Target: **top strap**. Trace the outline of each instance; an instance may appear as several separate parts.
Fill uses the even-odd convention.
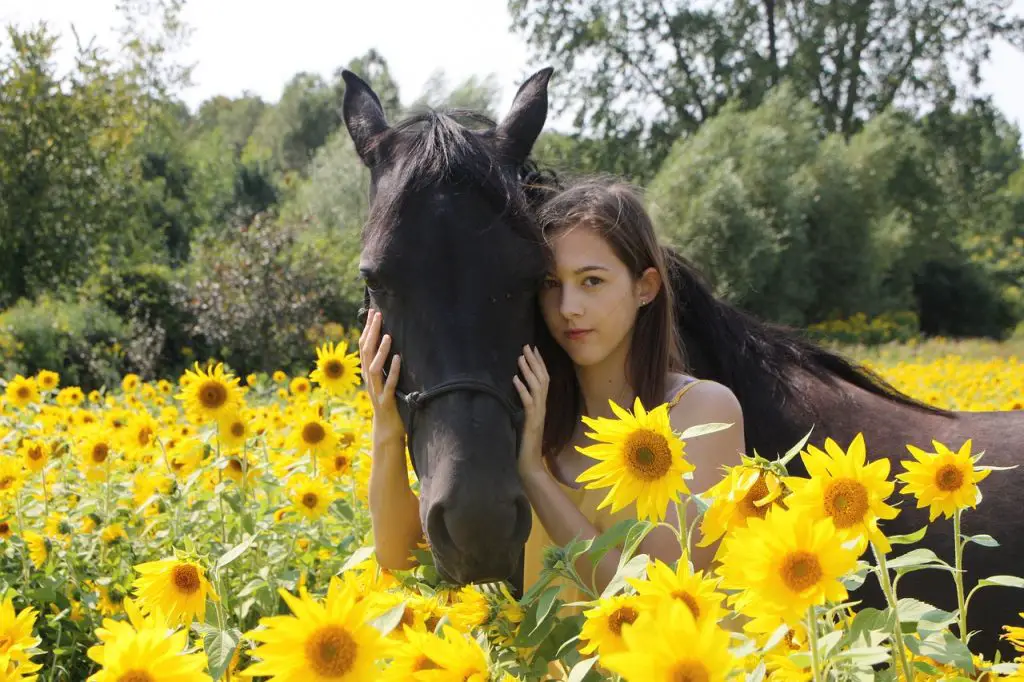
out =
[[[668,404],[670,409],[675,406],[686,392],[695,385],[705,380],[695,379],[685,385],[676,393]]]

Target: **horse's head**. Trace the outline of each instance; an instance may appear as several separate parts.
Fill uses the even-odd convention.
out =
[[[512,381],[523,345],[532,342],[538,321],[535,296],[546,268],[543,246],[520,187],[519,174],[546,119],[548,68],[532,76],[518,91],[509,114],[496,126],[479,116],[467,115],[458,119],[490,124],[484,129],[469,129],[452,115],[428,111],[389,127],[377,96],[364,81],[346,71],[343,118],[360,157],[371,173],[370,207],[359,265],[367,287],[367,303],[382,311],[385,331],[393,337],[392,347],[402,358],[399,382],[399,407],[405,422],[413,464],[420,481],[420,517],[441,575],[461,583],[512,577],[531,526],[531,512],[515,468],[523,415]]]

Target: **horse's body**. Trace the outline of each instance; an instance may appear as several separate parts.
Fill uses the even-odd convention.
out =
[[[1024,412],[951,412],[924,405],[898,392],[887,383],[841,357],[801,339],[797,333],[763,323],[714,298],[709,288],[682,257],[670,257],[672,286],[677,298],[677,318],[692,374],[728,385],[736,394],[743,409],[747,450],[771,458],[782,455],[811,431],[810,442],[821,448],[828,436],[846,448],[857,434],[863,432],[869,459],[887,458],[891,465],[890,477],[904,470],[899,461],[911,459],[907,444],[932,452],[934,439],[957,451],[970,438],[972,454],[986,453],[979,464],[1003,467],[1024,464]],[[969,543],[964,554],[965,584],[967,592],[981,579],[994,575],[1021,575],[1024,571],[1024,521],[1018,496],[1024,485],[1024,466],[1008,471],[995,471],[980,484],[984,499],[977,509],[965,511],[962,532],[967,535],[990,534],[1002,545],[994,549]],[[988,586],[977,593],[970,603],[968,629],[981,630],[972,641],[976,649],[992,654],[1002,625],[1020,622],[1019,612],[1024,611],[1024,590]],[[913,498],[903,497],[898,518],[883,523],[883,531],[890,535],[908,534],[930,525],[922,544],[952,565],[954,556],[952,521],[941,518],[929,525],[927,509],[917,509]],[[898,585],[899,596],[917,598],[951,612],[958,606],[950,572],[929,569],[908,575]],[[870,580],[851,597],[882,608],[885,601],[876,581]],[[800,457],[789,463],[790,474],[806,475]],[[1005,642],[1002,646],[1004,657],[1012,652]]]
[[[515,575],[530,522],[515,467],[518,432],[511,379],[521,347],[547,333],[532,301],[544,272],[543,246],[529,210],[528,192],[519,182],[532,145],[546,118],[548,68],[523,84],[506,119],[488,132],[471,132],[443,114],[429,113],[390,129],[370,87],[348,72],[343,116],[361,158],[371,170],[371,206],[361,263],[372,304],[381,309],[403,362],[399,384],[413,462],[421,483],[421,519],[440,571],[458,583]],[[870,458],[888,457],[895,475],[909,443],[928,450],[933,438],[955,448],[971,437],[975,453],[985,449],[984,464],[1009,467],[1024,459],[1024,413],[952,413],[925,406],[895,391],[881,380],[784,329],[765,324],[715,299],[696,271],[677,255],[670,253],[671,285],[676,295],[678,319],[692,374],[725,384],[735,392],[743,408],[747,449],[769,457],[787,451],[813,427],[811,442],[820,446],[828,436],[846,447],[857,432],[864,432]],[[994,474],[983,482],[984,502],[965,516],[964,533],[989,533],[1003,544],[997,550],[970,545],[964,555],[968,587],[988,575],[1020,573],[1024,565],[1024,516],[1017,510],[1017,491],[1024,490],[1024,467]],[[1024,607],[1024,592],[993,586],[980,591],[971,604],[969,627],[984,631],[977,641],[981,651],[993,650],[1001,625],[1014,622]],[[957,607],[950,573],[930,570],[912,573],[898,585],[900,591],[951,611]],[[927,513],[906,501],[899,516],[883,527],[890,534],[908,534],[927,524]],[[922,543],[952,563],[953,554],[950,522],[933,523]],[[870,580],[853,596],[881,606],[878,586]],[[791,465],[791,473],[803,473],[798,458]]]

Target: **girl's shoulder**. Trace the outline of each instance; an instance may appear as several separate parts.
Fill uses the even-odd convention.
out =
[[[675,407],[691,389],[695,389],[694,394],[700,394],[705,398],[709,398],[716,403],[726,403],[738,405],[738,401],[732,391],[728,387],[713,380],[701,379],[686,374],[676,373],[670,373],[668,381],[666,382],[667,392],[665,400],[668,404],[670,409]]]

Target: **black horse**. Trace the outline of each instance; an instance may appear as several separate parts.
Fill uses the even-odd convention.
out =
[[[520,576],[522,546],[530,530],[530,513],[515,468],[521,412],[511,382],[522,345],[536,342],[543,348],[552,344],[534,300],[548,262],[532,209],[554,183],[536,182],[529,156],[547,116],[547,84],[553,70],[544,68],[521,85],[508,115],[497,125],[473,113],[427,111],[390,126],[371,87],[348,71],[342,116],[359,155],[371,172],[371,198],[360,263],[369,305],[381,310],[394,347],[403,357],[399,397],[421,490],[421,517],[439,572],[460,583]],[[932,438],[956,448],[971,437],[975,452],[986,451],[985,465],[1016,465],[1024,452],[1024,413],[943,411],[911,399],[863,368],[802,338],[797,331],[767,324],[715,298],[697,270],[681,256],[667,248],[678,319],[691,374],[730,386],[744,410],[747,449],[770,457],[786,451],[813,427],[811,442],[821,446],[827,436],[847,446],[857,432],[864,432],[870,458],[887,457],[897,473],[909,443],[929,450]],[[965,534],[990,533],[1003,543],[998,550],[969,545],[964,555],[968,589],[988,575],[1020,573],[1024,565],[1024,515],[1018,513],[1016,491],[1024,490],[1024,467],[993,474],[981,485],[986,497],[978,509],[965,514]],[[969,627],[982,631],[973,642],[982,651],[993,651],[1001,625],[1015,622],[1024,606],[1024,592],[991,586],[979,592],[971,604]],[[950,573],[930,570],[913,573],[900,583],[900,596],[913,596],[951,611],[956,605]],[[889,535],[910,533],[927,524],[926,513],[905,500],[900,516],[884,527]],[[952,532],[947,521],[932,523],[922,544],[952,562]],[[873,580],[853,595],[877,606],[883,600]],[[790,469],[802,475],[798,458]]]

